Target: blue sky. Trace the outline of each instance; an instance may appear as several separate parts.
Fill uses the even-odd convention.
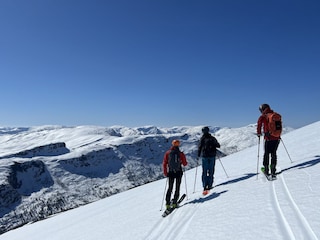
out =
[[[222,1],[210,0],[206,1],[104,0],[45,0],[0,0],[0,74],[1,84],[0,105],[1,111],[0,126],[74,125],[95,125],[106,126],[121,125],[131,127],[154,125],[161,127],[188,125],[205,125],[227,127],[241,127],[255,122],[259,116],[258,106],[262,103],[269,103],[274,110],[282,113],[284,125],[297,128],[320,120],[319,102],[320,58],[320,1],[249,0],[239,1]]]

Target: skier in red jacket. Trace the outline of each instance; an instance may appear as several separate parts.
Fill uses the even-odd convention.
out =
[[[259,108],[261,115],[258,120],[257,123],[257,134],[259,138],[262,134],[262,126],[263,128],[264,137],[265,141],[264,146],[264,151],[263,164],[265,169],[265,173],[269,176],[269,156],[271,153],[271,175],[274,176],[276,175],[277,155],[277,150],[279,145],[280,139],[280,137],[278,137],[271,135],[269,129],[268,125],[267,114],[272,113],[273,113],[273,111],[268,104],[261,104]]]
[[[187,165],[187,161],[184,153],[179,150],[180,142],[179,140],[173,140],[172,143],[172,147],[167,151],[166,152],[163,159],[163,173],[167,178],[168,176],[169,186],[166,195],[166,209],[174,207],[173,208],[177,207],[177,202],[179,198],[181,181],[183,173],[181,165],[185,166]],[[173,188],[174,182],[175,180],[175,191],[173,201],[171,206],[171,196]]]

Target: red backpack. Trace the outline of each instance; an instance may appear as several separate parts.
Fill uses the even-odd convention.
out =
[[[271,113],[267,113],[266,118],[267,116],[268,127],[270,135],[274,136],[275,137],[280,137],[282,132],[282,122],[281,115],[279,113],[273,112]]]

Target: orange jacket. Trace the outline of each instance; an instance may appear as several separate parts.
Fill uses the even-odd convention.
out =
[[[267,114],[269,113],[273,113],[273,110],[269,109],[271,108],[266,108],[263,112],[259,118],[257,122],[257,134],[260,135],[262,134],[262,128],[263,126],[264,139],[269,140],[278,140],[281,138],[279,137],[275,137],[270,135],[269,132],[268,124],[267,119]]]
[[[177,147],[173,146],[167,151],[166,152],[163,159],[163,173],[166,177],[168,173],[168,163],[169,155],[171,151],[172,150],[176,148],[179,148]],[[180,160],[182,165],[185,166],[187,165],[187,161],[184,153],[182,152],[180,152]]]

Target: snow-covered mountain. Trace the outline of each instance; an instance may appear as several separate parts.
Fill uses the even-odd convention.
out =
[[[187,169],[195,168],[198,164],[196,154],[202,126],[192,127],[187,126],[168,128],[158,128],[154,126],[131,128],[120,126],[107,127],[89,126],[66,127],[58,126],[42,126],[27,128],[0,128],[0,234],[28,223],[43,219],[51,215],[77,207],[162,178],[161,164],[164,152],[170,147],[172,139],[177,138],[182,141],[181,149],[186,154],[189,164]],[[227,155],[237,152],[257,144],[257,138],[254,134],[257,125],[251,125],[241,128],[227,128],[211,127],[211,131],[221,144],[221,152]],[[288,127],[284,132],[292,131]]]

